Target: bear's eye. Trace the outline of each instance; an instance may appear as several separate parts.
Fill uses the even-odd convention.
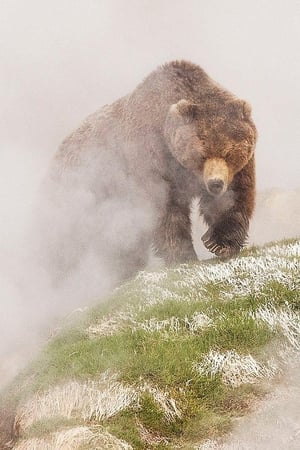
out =
[[[224,148],[222,155],[225,160],[228,157],[230,157],[231,153],[232,155],[233,149],[235,147],[231,146],[229,147],[228,145],[227,148]]]
[[[202,137],[198,137],[198,140],[202,148],[206,148],[207,143],[206,139]]]

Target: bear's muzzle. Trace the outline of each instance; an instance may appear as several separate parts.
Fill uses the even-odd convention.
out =
[[[229,169],[227,164],[225,160],[221,158],[210,158],[205,161],[203,171],[203,179],[207,190],[211,195],[218,196],[223,194],[227,189],[229,182]]]

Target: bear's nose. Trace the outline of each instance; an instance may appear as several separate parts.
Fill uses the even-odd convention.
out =
[[[210,179],[207,184],[209,192],[214,195],[216,195],[220,194],[223,189],[224,185],[224,182],[220,179]]]

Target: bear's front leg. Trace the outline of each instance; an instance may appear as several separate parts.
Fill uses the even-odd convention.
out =
[[[255,185],[254,158],[253,156],[246,166],[238,173],[235,176],[230,189],[220,197],[213,198],[203,191],[200,204],[202,213],[205,220],[209,227],[207,232],[201,238],[206,248],[213,253],[224,258],[235,256],[245,245],[248,237],[249,223],[253,213],[255,202]]]
[[[225,258],[232,257],[238,254],[239,252],[244,246],[246,242],[248,234],[249,222],[246,216],[241,213],[233,212],[224,217],[216,223],[211,225],[205,234],[201,238],[206,248],[211,252],[218,256]]]
[[[167,265],[172,265],[194,261],[198,260],[197,256],[194,249],[191,232],[190,210],[188,205],[177,204],[172,202],[168,204],[165,212],[162,216],[154,236],[154,246],[158,255],[164,259]]]

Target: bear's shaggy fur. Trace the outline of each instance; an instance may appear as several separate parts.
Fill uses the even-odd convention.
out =
[[[197,259],[191,238],[190,205],[192,197],[200,197],[200,212],[209,228],[202,238],[204,244],[210,251],[219,256],[229,257],[235,254],[244,246],[255,199],[254,149],[256,140],[256,129],[252,120],[249,105],[218,85],[197,65],[184,61],[175,61],[166,64],[154,71],[130,94],[88,117],[82,125],[63,142],[55,158],[52,175],[60,183],[62,179],[69,186],[65,188],[71,196],[73,187],[85,183],[87,191],[93,194],[93,205],[107,204],[112,198],[111,208],[97,216],[97,229],[92,238],[97,248],[97,239],[103,243],[99,247],[107,259],[111,257],[124,277],[130,276],[146,262],[147,250],[152,244],[160,256],[169,264],[180,263]],[[114,211],[122,210],[124,204],[130,219],[126,218],[124,226],[127,230],[122,234],[123,221],[122,214],[116,216]],[[103,221],[108,224],[108,230],[117,228],[111,239],[101,225]],[[79,253],[83,253],[88,244],[81,244]],[[76,242],[76,233],[73,229],[70,237]],[[137,229],[136,224],[140,221],[144,224]],[[85,176],[76,175],[84,170]],[[142,219],[138,214],[143,209]]]

